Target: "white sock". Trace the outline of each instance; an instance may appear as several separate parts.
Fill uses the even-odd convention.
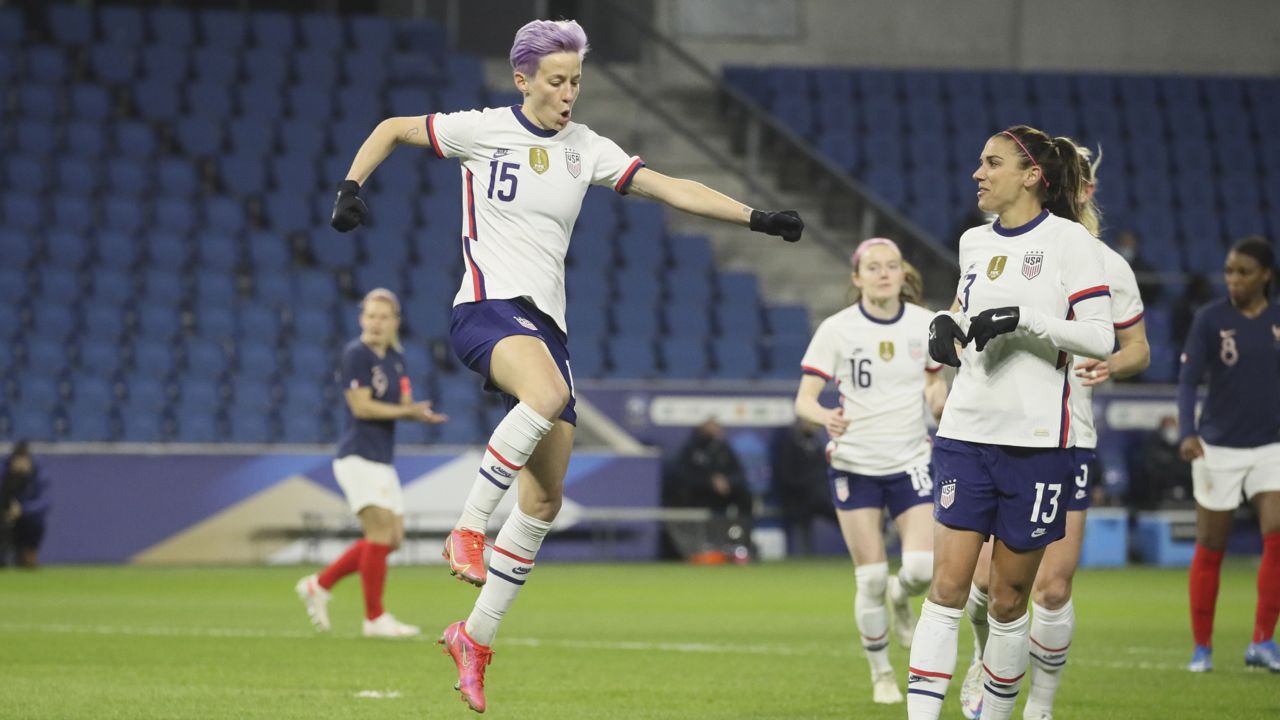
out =
[[[1030,622],[1029,616],[1025,613],[1021,617],[1006,624],[989,617],[990,635],[983,657],[984,679],[982,720],[1006,720],[1011,717],[1020,687],[1028,665],[1028,633]]]
[[[933,551],[903,551],[902,556],[902,565],[898,573],[899,582],[908,595],[913,596],[922,594],[928,589],[931,582],[933,570]]]
[[[857,587],[855,602],[855,616],[862,646],[870,664],[873,676],[892,671],[888,649],[888,610],[885,604],[885,592],[888,580],[888,562],[879,562],[856,567],[855,572]]]
[[[536,555],[552,524],[526,515],[516,507],[504,523],[494,543],[489,566],[489,579],[483,587],[466,624],[466,631],[478,644],[491,645],[503,617],[514,601],[533,567]]]
[[[926,599],[923,604],[916,626],[910,653],[907,706],[909,720],[936,720],[939,715],[949,682],[954,672],[956,662],[959,625],[964,610],[937,605]]]
[[[506,492],[541,440],[554,426],[525,403],[518,403],[499,424],[491,436],[478,473],[467,499],[457,527],[485,533],[489,519]]]
[[[969,598],[966,604],[965,611],[970,621],[974,634],[974,657],[978,660],[982,659],[986,646],[989,632],[988,615],[988,595],[975,585],[971,585]]]
[[[1035,667],[1030,683],[1028,699],[1024,713],[1026,717],[1037,717],[1044,712],[1051,712],[1054,700],[1065,666],[1074,628],[1074,607],[1069,598],[1064,606],[1056,610],[1048,610],[1034,603],[1032,621],[1030,629],[1030,658]]]

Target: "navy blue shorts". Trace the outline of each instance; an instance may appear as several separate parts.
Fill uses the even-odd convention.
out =
[[[933,445],[935,518],[944,525],[994,536],[1014,550],[1031,550],[1047,546],[1065,535],[1066,504],[1074,489],[1072,449],[1046,448],[1026,448],[968,442],[938,437]]]
[[[1072,449],[1073,457],[1072,461],[1073,467],[1074,483],[1067,504],[1068,511],[1087,511],[1091,505],[1091,491],[1095,484],[1101,480],[1101,468],[1097,454],[1093,449],[1076,447]]]
[[[569,364],[570,360],[566,337],[553,320],[537,309],[533,304],[522,299],[498,299],[478,301],[455,306],[452,311],[450,333],[450,340],[454,353],[465,366],[484,377],[486,391],[500,393],[508,410],[518,404],[518,399],[502,391],[492,384],[490,377],[491,354],[495,345],[504,338],[514,335],[527,335],[542,340],[552,355],[570,391],[569,402],[559,417],[576,426],[576,398]]]
[[[834,506],[840,510],[852,510],[864,508],[887,509],[893,519],[914,506],[933,502],[932,484],[928,465],[904,472],[885,476],[869,476],[850,473],[828,466],[829,485]]]

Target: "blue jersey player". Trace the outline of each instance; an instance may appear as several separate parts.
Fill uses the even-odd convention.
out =
[[[387,568],[387,556],[399,547],[404,537],[404,507],[399,478],[392,464],[395,420],[410,420],[435,424],[448,420],[446,416],[433,412],[430,402],[414,402],[398,338],[400,311],[398,299],[391,291],[379,288],[370,292],[362,301],[360,318],[361,336],[344,347],[339,375],[349,412],[333,466],[334,476],[362,525],[363,536],[321,573],[303,577],[295,588],[306,606],[309,617],[318,630],[327,631],[330,627],[327,605],[333,585],[348,574],[360,572],[365,603],[364,635],[370,637],[407,637],[419,634],[419,628],[401,622],[383,609],[382,598]]]
[[[940,422],[933,457],[936,530],[934,579],[913,636],[908,681],[908,718],[936,720],[956,663],[959,626],[982,545],[994,535],[990,581],[990,635],[984,658],[984,718],[1009,718],[1028,664],[1029,594],[1045,547],[1064,536],[1067,494],[1073,484],[1072,449],[1077,439],[1068,405],[1073,355],[1104,359],[1110,355],[1114,341],[1111,301],[1095,239],[1081,223],[1085,198],[1081,158],[1074,143],[1025,126],[1014,126],[988,139],[975,172],[978,208],[998,217],[993,223],[968,230],[959,240],[960,279],[953,311],[938,313],[931,323],[929,349],[933,359],[959,369]]]
[[[1258,592],[1254,634],[1245,658],[1247,664],[1280,672],[1280,656],[1273,636],[1280,609],[1280,306],[1270,300],[1270,287],[1274,278],[1275,256],[1268,241],[1252,236],[1236,243],[1226,257],[1225,277],[1229,298],[1206,305],[1196,313],[1181,358],[1178,399],[1182,458],[1192,463],[1193,491],[1197,506],[1197,540],[1189,581],[1192,626],[1195,648],[1189,670],[1201,673],[1212,669],[1211,640],[1221,565],[1235,510],[1245,498],[1255,504],[1264,540],[1264,551],[1257,582]],[[1195,413],[1196,389],[1207,376],[1208,393],[1197,424]]]

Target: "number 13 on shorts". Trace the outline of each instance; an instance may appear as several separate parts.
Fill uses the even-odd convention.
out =
[[[1059,508],[1059,500],[1062,488],[1061,483],[1053,483],[1049,484],[1038,482],[1035,483],[1036,497],[1032,511],[1030,521],[1039,524],[1052,524],[1057,516]],[[1046,506],[1042,513],[1042,506]]]

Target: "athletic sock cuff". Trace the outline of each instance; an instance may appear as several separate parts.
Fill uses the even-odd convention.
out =
[[[1035,620],[1041,623],[1054,624],[1064,622],[1073,616],[1073,605],[1071,599],[1068,599],[1067,603],[1060,608],[1053,610],[1048,609],[1033,602],[1032,605]]]

